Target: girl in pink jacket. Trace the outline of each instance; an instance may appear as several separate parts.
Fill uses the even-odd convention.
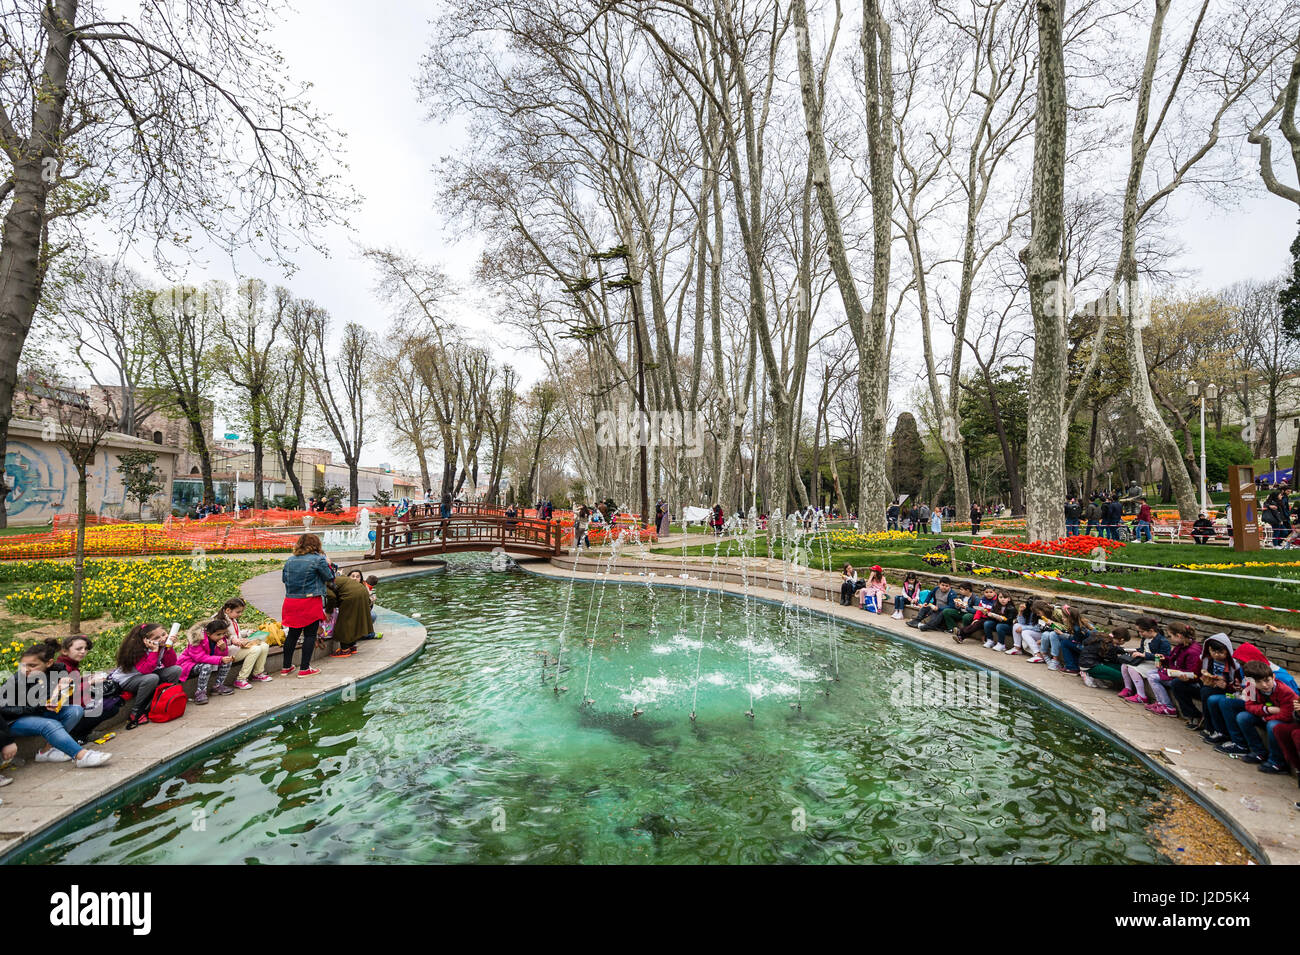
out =
[[[213,692],[219,695],[233,694],[233,689],[225,685],[234,658],[229,643],[229,625],[225,619],[217,619],[205,624],[204,635],[186,647],[179,659],[182,681],[187,680],[192,673],[197,677],[197,685],[192,701],[196,704],[206,704],[208,700],[207,690],[212,674],[216,672],[217,680]]]

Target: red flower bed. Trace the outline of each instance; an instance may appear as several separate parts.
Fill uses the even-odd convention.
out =
[[[1036,541],[1028,542],[1012,537],[985,537],[972,544],[971,547],[1001,551],[1012,551],[1053,556],[1089,557],[1096,548],[1101,547],[1108,553],[1124,546],[1124,542],[1116,541],[1108,538],[1084,535],[1062,537],[1052,541]]]

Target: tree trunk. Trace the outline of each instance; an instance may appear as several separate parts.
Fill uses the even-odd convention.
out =
[[[6,448],[20,357],[42,294],[47,266],[46,217],[50,185],[42,174],[46,162],[55,163],[67,94],[67,79],[72,56],[70,31],[77,18],[77,0],[51,0],[43,17],[48,44],[42,68],[43,78],[40,95],[32,107],[32,131],[23,150],[23,143],[12,143],[6,148],[22,151],[12,170],[12,190],[8,209],[0,230],[0,451]],[[0,529],[7,526],[6,498],[9,491],[4,468],[0,466]]]
[[[1027,539],[1050,540],[1064,536],[1064,460],[1068,422],[1064,421],[1068,357],[1065,321],[1065,301],[1061,253],[1064,222],[1064,184],[1067,112],[1063,44],[1063,0],[1038,0],[1039,82],[1036,109],[1031,204],[1031,240],[1026,252],[1029,294],[1035,334],[1033,372],[1030,377],[1027,449]]]
[[[296,495],[298,508],[304,509],[306,501],[300,481],[294,470],[296,455],[296,448],[294,455],[289,455],[282,448],[279,452],[282,465]]]
[[[87,515],[87,466],[83,463],[78,466],[78,517],[75,549],[73,589],[70,606],[69,633],[74,635],[80,631],[82,620],[82,601],[84,581],[85,532]]]

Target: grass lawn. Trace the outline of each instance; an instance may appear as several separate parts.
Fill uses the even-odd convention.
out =
[[[974,579],[971,563],[1017,570],[1057,571],[1063,576],[1095,582],[1300,610],[1300,551],[1263,551],[1239,553],[1226,548],[1180,544],[1129,544],[1110,553],[1105,570],[1094,570],[1092,564],[1036,554],[995,552],[966,546],[963,539],[957,536],[957,576]],[[817,535],[806,550],[807,564],[837,573],[846,561],[859,570],[878,564],[895,573],[887,575],[896,586],[902,576],[896,571],[936,569],[921,559],[922,553],[947,550],[947,540],[930,537],[853,547],[835,546],[826,535]],[[1029,587],[1062,594],[1085,594],[1095,598],[1167,609],[1176,609],[1217,618],[1267,623],[1282,627],[1300,627],[1300,615],[1210,604],[1142,594],[1132,594],[995,571],[978,579],[1018,581]],[[741,544],[736,540],[687,546],[687,555],[741,556]],[[1178,572],[1170,567],[1191,564],[1218,574],[1277,578],[1277,583]],[[748,543],[752,556],[768,557],[765,537]],[[682,555],[682,547],[658,547],[652,552],[666,556]],[[1121,564],[1140,565],[1151,570],[1115,566]],[[792,557],[788,548],[774,556]],[[1273,565],[1248,567],[1247,562]]]
[[[179,621],[182,631],[212,615],[228,597],[236,595],[242,581],[282,565],[281,559],[241,560],[212,558],[196,566],[189,558],[127,559],[89,559],[83,597],[83,620],[110,618],[112,625],[94,635],[94,646],[84,665],[87,670],[111,669],[120,641],[134,624],[153,621],[166,626]],[[12,670],[22,646],[14,647],[16,634],[67,618],[72,588],[72,564],[68,561],[0,561],[0,594],[6,612],[0,616],[0,671]],[[240,622],[245,630],[255,629],[267,618],[249,605]]]

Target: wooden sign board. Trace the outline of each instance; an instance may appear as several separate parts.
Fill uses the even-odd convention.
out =
[[[1260,549],[1259,530],[1259,510],[1256,495],[1255,475],[1253,466],[1241,465],[1232,465],[1230,469],[1230,510],[1232,526],[1234,551],[1248,551]]]

